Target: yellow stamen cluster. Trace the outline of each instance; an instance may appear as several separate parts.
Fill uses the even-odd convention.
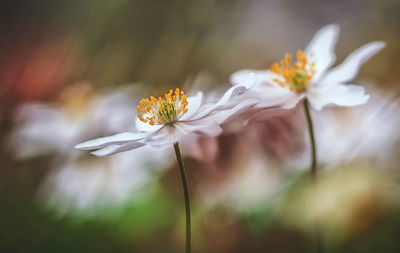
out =
[[[292,91],[299,92],[304,92],[307,88],[312,78],[315,74],[315,64],[314,62],[310,64],[308,61],[307,56],[303,51],[299,50],[297,53],[297,61],[292,65],[292,58],[290,54],[286,54],[284,59],[279,63],[277,62],[272,65],[269,70],[274,73],[275,73],[282,77],[274,80],[282,87],[288,87]]]
[[[160,124],[171,124],[175,122],[183,115],[188,112],[187,105],[188,105],[187,96],[178,88],[176,88],[175,91],[171,90],[162,97],[156,98],[152,96],[141,100],[137,108],[138,113],[137,116],[142,122],[147,123],[151,125]]]

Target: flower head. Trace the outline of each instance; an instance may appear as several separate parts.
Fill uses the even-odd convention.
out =
[[[155,98],[152,96],[141,100],[137,108],[138,113],[137,116],[142,122],[147,123],[151,125],[160,124],[172,124],[181,118],[184,114],[188,112],[188,107],[187,94],[186,96],[182,90],[181,92],[179,88],[176,88],[175,93],[171,90],[162,97]]]
[[[364,88],[354,85],[348,84],[357,74],[362,64],[384,47],[385,43],[379,41],[369,43],[356,50],[347,57],[343,63],[333,68],[329,69],[335,61],[334,49],[337,39],[339,31],[339,27],[333,24],[323,27],[314,37],[304,51],[300,50],[297,53],[297,59],[294,63],[290,54],[286,54],[283,60],[272,64],[269,70],[244,70],[234,73],[231,77],[231,81],[233,85],[240,84],[250,73],[254,73],[257,78],[257,82],[252,89],[257,97],[261,98],[263,102],[256,106],[263,107],[278,106],[285,109],[293,108],[301,99],[307,98],[313,108],[320,110],[327,105],[348,106],[353,106],[363,104],[370,98],[364,92]]]
[[[27,158],[39,155],[51,153],[64,158],[72,154],[78,154],[70,151],[76,143],[83,138],[93,136],[92,134],[111,134],[120,131],[129,127],[129,119],[127,116],[131,115],[130,108],[135,105],[134,92],[131,87],[100,94],[95,93],[93,86],[87,83],[80,83],[69,86],[59,94],[57,103],[30,103],[24,104],[17,108],[15,119],[15,123],[16,127],[9,137],[9,144],[8,146],[14,155],[19,158]]]
[[[107,157],[103,160],[89,158],[71,159],[66,161],[56,169],[52,170],[46,177],[39,190],[39,196],[45,199],[48,204],[61,214],[68,213],[73,213],[90,212],[94,214],[101,213],[105,207],[109,208],[118,207],[139,197],[143,190],[145,191],[152,185],[154,177],[160,172],[169,167],[171,161],[169,149],[161,152],[154,152],[156,148],[146,147],[131,153],[121,153],[115,156]]]
[[[290,54],[286,54],[284,59],[279,63],[277,62],[272,65],[269,70],[274,73],[280,76],[280,78],[275,78],[274,80],[277,84],[283,88],[288,87],[290,91],[294,91],[300,93],[305,91],[309,85],[315,73],[315,62],[309,63],[307,56],[303,51],[299,50],[297,53],[297,61],[292,65],[292,58]]]
[[[242,99],[242,95],[250,86],[249,79],[241,84],[230,88],[225,93],[216,103],[203,103],[203,94],[200,92],[193,96],[188,97],[185,93],[178,88],[175,91],[171,90],[162,97],[156,98],[152,96],[141,100],[137,108],[138,113],[136,121],[136,128],[139,132],[126,132],[110,136],[87,141],[79,144],[75,146],[76,149],[85,150],[96,150],[92,154],[99,156],[108,155],[133,149],[146,145],[157,146],[169,145],[177,142],[193,134],[201,134],[211,136],[216,136],[222,132],[221,124],[238,113],[258,103],[260,99],[252,98]]]

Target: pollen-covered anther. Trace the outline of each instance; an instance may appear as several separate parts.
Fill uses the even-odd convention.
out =
[[[303,51],[299,50],[297,53],[296,58],[297,58],[295,63],[292,63],[292,58],[290,54],[286,54],[284,59],[279,62],[273,63],[269,69],[272,72],[278,75],[280,77],[273,80],[282,88],[287,87],[291,91],[300,93],[305,91],[309,85],[311,80],[315,74],[315,62],[310,63],[306,55]]]
[[[152,96],[141,100],[137,108],[138,113],[137,115],[139,119],[143,122],[151,125],[160,124],[171,124],[175,122],[183,115],[188,112],[188,104],[187,97],[184,92],[177,88],[176,87],[175,91],[171,90],[167,93],[160,97],[156,98]]]

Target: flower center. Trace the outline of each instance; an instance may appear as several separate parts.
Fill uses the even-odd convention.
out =
[[[269,70],[274,73],[279,74],[280,78],[273,79],[282,87],[288,87],[292,91],[300,93],[305,91],[309,85],[310,82],[315,73],[315,64],[314,62],[310,64],[305,53],[300,50],[297,53],[297,58],[296,62],[292,65],[292,58],[290,54],[286,54],[284,59],[280,63],[276,62],[272,64]]]
[[[141,100],[137,108],[138,113],[137,116],[142,122],[147,123],[151,125],[158,124],[171,124],[175,122],[183,115],[189,110],[186,108],[188,104],[187,97],[179,88],[176,88],[175,91],[171,90],[162,97],[156,98],[150,95],[150,98],[145,98]]]

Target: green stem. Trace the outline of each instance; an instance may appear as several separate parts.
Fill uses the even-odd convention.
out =
[[[305,98],[303,101],[304,109],[306,116],[311,147],[311,164],[310,173],[316,187],[317,179],[317,165],[316,148],[313,124],[309,108],[309,104],[307,99]],[[316,235],[316,252],[320,253],[324,252],[323,245],[323,241],[318,222],[318,219],[316,222],[315,237]],[[315,186],[315,191],[317,190]]]
[[[313,124],[309,108],[308,102],[307,98],[303,99],[304,110],[306,115],[308,128],[309,135],[310,139],[311,149],[311,164],[310,173],[314,181],[315,179],[316,181],[317,171],[317,167],[316,148],[315,139],[314,135]]]
[[[190,253],[191,251],[191,223],[190,204],[190,200],[188,187],[185,172],[183,161],[181,155],[180,149],[178,143],[174,143],[174,148],[177,160],[179,166],[182,183],[183,187],[185,203],[186,219],[186,253]]]

